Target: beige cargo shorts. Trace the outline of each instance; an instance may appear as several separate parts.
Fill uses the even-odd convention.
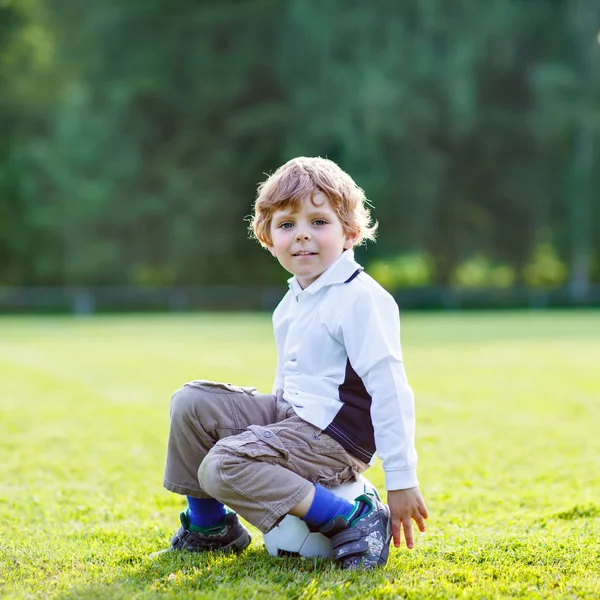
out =
[[[171,403],[171,419],[164,482],[164,488],[176,493],[201,498],[215,497],[263,532],[268,532],[297,504],[307,496],[314,482],[331,488],[353,479],[368,468],[368,464],[350,454],[335,440],[318,428],[298,417],[280,390],[275,394],[258,394],[256,389],[203,380],[196,380],[186,384],[173,395]]]

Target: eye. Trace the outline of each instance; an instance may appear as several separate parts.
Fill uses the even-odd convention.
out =
[[[323,219],[316,219],[313,223],[318,226],[326,225],[327,223],[327,221]]]
[[[279,224],[278,227],[284,229],[288,229],[292,227],[294,225],[290,222],[283,222]]]

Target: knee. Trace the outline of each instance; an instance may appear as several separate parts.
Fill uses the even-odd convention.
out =
[[[200,465],[198,472],[198,480],[201,488],[208,494],[214,498],[218,498],[222,496],[222,492],[224,488],[223,471],[223,462],[227,457],[227,453],[222,451],[221,445],[218,443],[208,453]]]
[[[173,425],[188,423],[192,420],[192,416],[198,414],[202,413],[200,405],[202,401],[202,395],[195,389],[185,385],[174,393],[171,400],[170,417]]]

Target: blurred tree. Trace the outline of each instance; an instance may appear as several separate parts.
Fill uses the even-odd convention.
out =
[[[474,253],[483,252],[520,267],[532,246],[539,212],[551,184],[544,179],[546,157],[530,126],[532,105],[531,68],[564,33],[553,26],[554,36],[541,33],[563,8],[545,3],[509,3],[499,0],[483,3],[468,3],[428,0],[417,3],[401,3],[385,0],[352,7],[341,1],[304,0],[289,3],[283,30],[278,69],[292,107],[288,124],[286,157],[319,148],[350,171],[367,190],[380,216],[380,241],[374,253],[388,255],[409,250],[428,250],[434,257],[440,282],[448,283],[454,266]]]
[[[60,280],[71,283],[129,282],[140,265],[173,272],[172,280],[182,282],[227,280],[247,273],[242,254],[237,252],[245,238],[244,214],[249,213],[254,191],[246,183],[260,173],[270,146],[276,138],[281,116],[265,65],[271,50],[267,27],[273,18],[274,2],[258,1],[242,5],[234,2],[182,2],[175,13],[170,2],[126,3],[111,0],[88,6],[74,0],[55,0],[55,25],[63,31],[60,64],[72,74],[50,118],[50,130],[36,141],[36,158],[48,201],[53,205],[64,244],[64,269]]]
[[[575,57],[574,62],[577,79],[577,95],[575,104],[577,111],[574,121],[574,133],[572,171],[572,182],[570,198],[571,214],[571,278],[570,282],[573,293],[578,299],[585,298],[589,289],[592,257],[592,189],[593,174],[596,167],[596,141],[597,133],[600,128],[600,96],[598,89],[600,82],[600,6],[593,0],[571,0],[570,4],[572,35]]]
[[[25,226],[27,216],[23,189],[25,185],[23,172],[17,156],[19,139],[22,134],[23,120],[25,112],[19,102],[17,78],[20,78],[19,70],[28,70],[31,59],[29,49],[24,46],[22,35],[27,21],[21,6],[14,3],[0,4],[0,192],[0,283],[11,283],[19,280],[24,265],[22,259],[27,253],[27,232]]]
[[[43,129],[44,115],[53,100],[57,86],[54,59],[54,42],[52,32],[45,26],[43,5],[36,0],[13,0],[0,4],[0,259],[0,283],[33,283],[42,280],[45,266],[54,274],[60,267],[60,262],[49,263],[47,259],[51,253],[52,239],[56,232],[44,230],[45,210],[43,199],[36,194],[35,175],[32,171],[29,152],[31,136]]]
[[[9,5],[0,5],[0,130],[2,134],[0,138],[0,272],[5,283],[12,278],[15,267],[11,262],[11,257],[19,253],[21,249],[16,244],[16,236],[11,236],[11,229],[16,226],[20,220],[19,209],[16,198],[16,176],[11,158],[11,147],[16,136],[15,119],[16,107],[13,99],[8,91],[9,68],[7,58],[12,51],[15,37],[21,23],[19,16],[15,9]]]
[[[257,182],[293,155],[328,155],[356,178],[374,204],[380,227],[379,243],[359,252],[361,259],[393,260],[393,256],[418,255],[430,261],[438,283],[450,283],[457,268],[476,256],[520,274],[550,230],[558,260],[570,262],[572,288],[584,291],[590,279],[590,261],[600,264],[600,213],[596,194],[600,176],[593,146],[600,117],[596,33],[598,10],[595,0],[531,2],[431,0],[409,3],[384,0],[362,3],[351,0],[182,0],[175,5],[167,0],[105,0],[91,4],[75,0],[13,0],[0,4],[0,281],[18,283],[183,283],[284,281],[285,275],[258,245],[246,239],[244,217],[250,213]]]

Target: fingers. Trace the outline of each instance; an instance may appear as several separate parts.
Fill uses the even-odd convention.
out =
[[[406,544],[409,549],[413,549],[414,545],[412,526],[412,522],[410,518],[402,520],[402,522]]]
[[[411,491],[399,490],[401,491],[391,491],[388,495],[391,517],[391,525],[393,541],[395,547],[400,547],[402,542],[401,538],[403,533],[407,548],[411,549],[414,547],[413,526],[412,521],[414,520],[420,532],[425,532],[426,528],[425,521],[429,516],[427,508],[423,499],[419,493],[411,495],[406,493]]]
[[[426,528],[423,516],[421,514],[417,513],[413,518],[417,525],[420,531],[423,532],[427,529]]]
[[[400,547],[401,543],[401,529],[400,525],[401,521],[398,519],[392,519],[392,531],[393,541],[395,548]]]

